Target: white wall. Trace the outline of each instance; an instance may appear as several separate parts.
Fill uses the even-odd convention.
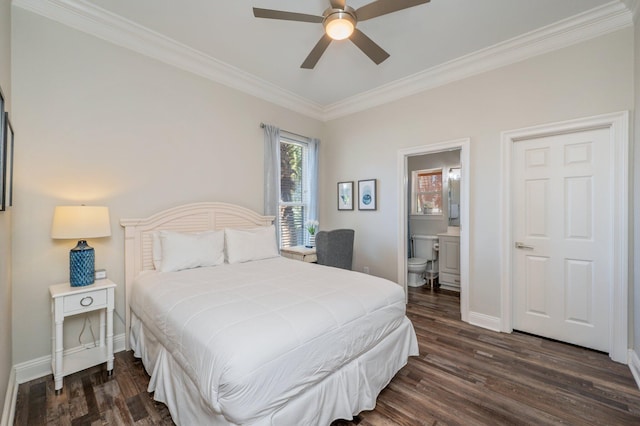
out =
[[[11,208],[7,211],[0,213],[0,418],[2,414],[8,382],[12,366],[12,334],[11,330],[12,318],[12,308],[11,301],[12,297],[11,268]],[[5,99],[5,109],[10,112],[12,120],[14,116],[11,107],[11,15],[11,0],[0,0],[0,83]]]
[[[119,218],[144,217],[163,209],[189,202],[220,201],[236,203],[261,212],[263,207],[263,134],[258,124],[262,121],[301,134],[322,138],[322,123],[118,47],[15,7],[13,25],[13,80],[15,121],[18,138],[16,153],[16,197],[14,211],[13,307],[14,359],[15,364],[50,354],[49,285],[68,280],[68,252],[76,241],[51,240],[49,232],[55,205],[80,203],[109,206],[113,232],[110,238],[88,241],[96,250],[96,267],[107,269],[109,277],[119,284],[116,291],[116,311],[122,318],[124,313],[123,232],[119,225]],[[65,346],[75,347],[81,322],[77,319],[65,325]],[[124,332],[122,321],[115,319],[115,334]]]
[[[470,216],[470,290],[469,299],[471,311],[495,317],[500,317],[500,257],[499,246],[501,226],[499,219],[500,171],[500,131],[623,110],[632,110],[633,103],[633,28],[621,31],[441,87],[389,104],[329,122],[321,154],[322,197],[321,202],[321,219],[324,228],[351,227],[356,230],[354,269],[359,270],[368,265],[371,273],[394,280],[397,275],[397,239],[398,191],[396,162],[398,149],[467,137],[471,137]],[[365,178],[379,178],[378,210],[374,212],[337,212],[335,206],[335,184],[339,181],[356,180]]]

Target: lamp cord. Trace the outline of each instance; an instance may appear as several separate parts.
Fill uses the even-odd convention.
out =
[[[97,342],[95,338],[94,332],[92,328],[92,323],[90,317],[90,313],[86,313],[85,312],[83,325],[78,337],[78,341],[80,346],[83,346],[81,339],[82,339],[82,335],[83,335],[86,328],[87,322],[89,323],[89,330],[91,334],[94,343],[94,347],[97,347]],[[113,311],[117,317],[121,320],[122,324],[125,324],[125,322],[121,315],[119,314],[117,310],[113,309],[115,310]]]
[[[86,327],[87,321],[89,324],[89,330],[91,334],[93,341],[94,347],[97,347],[97,343],[92,327],[91,319],[90,318],[89,313],[85,313],[83,325],[79,335],[78,338],[79,345],[82,346],[82,342],[81,339]]]

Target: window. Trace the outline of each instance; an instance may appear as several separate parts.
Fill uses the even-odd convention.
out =
[[[442,169],[429,169],[427,170],[418,170],[412,172],[412,214],[439,215],[443,215],[443,210],[442,201],[443,197],[442,176]]]
[[[304,224],[309,215],[310,193],[309,153],[308,144],[302,141],[281,137],[280,142],[280,198],[279,209],[280,231],[280,247],[289,247],[306,244],[308,237],[305,231]]]

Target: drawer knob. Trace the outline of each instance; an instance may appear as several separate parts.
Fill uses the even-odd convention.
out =
[[[90,296],[85,296],[87,297],[83,297],[80,301],[80,305],[84,307],[90,306],[93,302],[93,298]]]

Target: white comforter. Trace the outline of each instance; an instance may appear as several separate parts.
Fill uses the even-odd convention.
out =
[[[172,355],[196,385],[202,397],[214,411],[221,413],[231,422],[238,424],[250,423],[281,406],[309,387],[315,385],[343,365],[369,350],[406,320],[404,294],[401,287],[389,281],[368,275],[281,258],[274,258],[259,261],[165,273],[148,272],[141,275],[134,286],[131,302],[131,309]]]

